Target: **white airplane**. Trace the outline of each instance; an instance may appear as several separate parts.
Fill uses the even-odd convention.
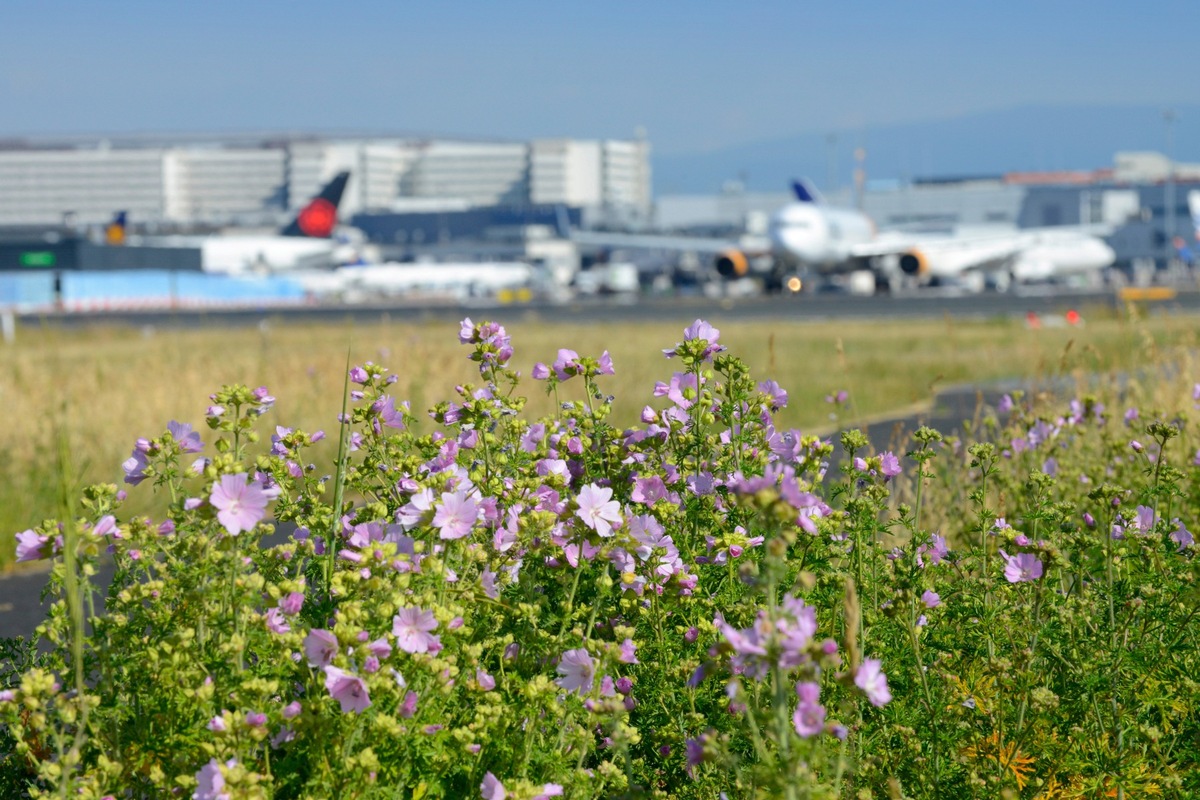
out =
[[[1113,263],[1116,255],[1110,246],[1088,230],[1066,227],[992,230],[950,234],[877,233],[871,219],[857,210],[832,208],[821,203],[818,196],[799,181],[793,185],[798,200],[779,209],[771,218],[769,231],[776,259],[793,269],[813,271],[820,275],[833,275],[868,269],[889,284],[903,276],[918,284],[955,281],[984,276],[1024,282],[1057,279],[1098,272]]]
[[[679,236],[630,235],[569,231],[569,238],[578,243],[617,249],[658,249],[711,255],[713,269],[724,279],[760,276],[769,290],[801,287],[798,277],[811,273],[824,278],[869,270],[878,286],[891,287],[906,281],[919,285],[957,281],[982,286],[982,278],[992,277],[996,283],[1055,279],[1087,273],[1095,274],[1113,263],[1116,254],[1102,239],[1080,228],[1022,229],[943,235],[890,232],[880,234],[871,220],[860,211],[825,205],[814,190],[801,182],[792,183],[797,200],[778,209],[770,218],[767,240],[747,236],[738,241]]]
[[[208,273],[235,274],[328,268],[334,266],[339,243],[332,238],[338,219],[338,207],[350,173],[342,172],[335,176],[297,215],[290,223],[277,234],[250,235],[236,234],[227,236],[144,238],[141,243],[169,246],[198,247],[201,251],[201,267]]]

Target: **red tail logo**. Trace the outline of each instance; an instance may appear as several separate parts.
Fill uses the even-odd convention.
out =
[[[299,228],[305,236],[316,238],[330,238],[337,221],[337,206],[324,198],[318,197],[313,200],[299,213],[296,221]]]

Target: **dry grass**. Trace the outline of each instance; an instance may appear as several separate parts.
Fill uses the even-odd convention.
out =
[[[453,324],[293,325],[278,321],[258,329],[141,331],[136,329],[20,330],[16,344],[0,347],[0,402],[5,411],[0,440],[5,457],[0,484],[0,565],[11,557],[11,533],[54,515],[57,477],[53,443],[57,425],[69,436],[74,467],[81,482],[117,481],[136,436],[157,436],[172,418],[201,427],[208,394],[224,383],[267,385],[279,401],[267,421],[312,430],[334,426],[348,353],[353,364],[373,359],[399,375],[394,394],[420,411],[451,395],[453,385],[479,380]],[[716,317],[723,341],[761,378],[774,377],[792,396],[784,422],[810,430],[830,425],[827,393],[848,389],[854,402],[847,422],[930,399],[936,386],[1004,377],[1034,377],[1076,369],[1092,372],[1135,367],[1159,349],[1194,343],[1193,318],[1164,318],[1137,325],[1121,320],[1096,321],[1086,328],[1030,331],[1015,322],[759,323],[724,324]],[[673,367],[659,352],[681,338],[680,325],[647,322],[636,326],[596,324],[565,327],[523,322],[509,326],[516,350],[514,366],[526,373],[536,360],[551,362],[560,346],[591,356],[610,349],[618,372],[602,386],[617,397],[616,421],[632,425],[657,380],[668,379]],[[550,409],[537,384],[530,384],[531,414]]]

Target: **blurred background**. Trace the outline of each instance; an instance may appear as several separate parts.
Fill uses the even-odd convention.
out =
[[[318,2],[166,4],[124,0],[100,4],[13,0],[0,13],[6,38],[0,61],[0,306],[19,313],[430,302],[563,303],[596,297],[808,295],[827,291],[857,296],[1072,290],[1106,291],[1159,285],[1190,290],[1200,208],[1200,106],[1190,65],[1198,40],[1185,2],[971,5],[946,2],[607,4]]]

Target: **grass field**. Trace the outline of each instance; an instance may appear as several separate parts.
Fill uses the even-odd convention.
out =
[[[399,376],[394,396],[410,400],[418,416],[439,400],[451,398],[454,385],[479,380],[453,324],[350,326],[296,326],[277,321],[259,328],[184,331],[95,328],[79,330],[19,329],[15,343],[0,347],[0,400],[5,411],[0,440],[5,457],[0,468],[0,567],[12,559],[12,534],[55,514],[61,472],[54,445],[59,431],[69,441],[71,483],[118,482],[136,437],[160,435],[169,419],[189,422],[202,430],[208,394],[227,382],[268,386],[279,402],[266,421],[311,430],[335,427],[347,361],[383,363]],[[1171,348],[1195,346],[1195,319],[1169,316],[1136,323],[1125,319],[1091,320],[1085,328],[1029,330],[1015,321],[972,322],[944,321],[725,324],[717,317],[722,342],[749,364],[755,377],[776,379],[792,396],[784,421],[805,430],[830,429],[832,408],[823,398],[846,389],[852,401],[836,422],[849,425],[890,410],[928,401],[939,386],[1007,377],[1037,378],[1066,373],[1088,374],[1130,369]],[[535,361],[552,362],[559,346],[596,356],[610,350],[617,372],[601,388],[617,397],[616,423],[633,424],[641,407],[650,402],[654,381],[668,379],[674,366],[660,354],[682,337],[678,324],[555,326],[518,322],[509,326],[516,352],[512,363],[526,374]],[[531,415],[551,409],[538,383],[525,386]],[[582,388],[568,383],[563,400]],[[152,511],[136,503],[128,511]]]

